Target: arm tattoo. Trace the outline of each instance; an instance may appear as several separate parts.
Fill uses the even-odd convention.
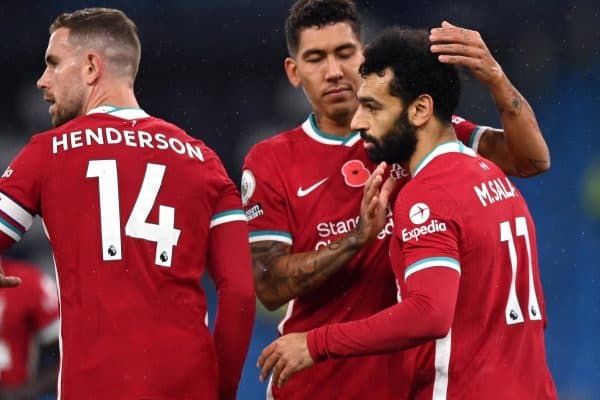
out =
[[[507,114],[513,118],[520,116],[522,109],[523,101],[522,97],[518,91],[511,85],[513,84],[508,83],[508,90],[510,93],[510,101],[507,97],[503,102],[499,103],[499,112],[502,114]]]
[[[310,292],[319,287],[338,271],[345,266],[360,249],[357,245],[357,233],[353,231],[347,235],[315,251],[291,254],[291,247],[284,243],[273,241],[265,241],[252,244],[253,271],[257,294],[260,300],[270,308],[275,308],[296,297]]]
[[[514,97],[512,101],[512,105],[515,110],[520,109],[521,107],[521,99],[518,97]]]

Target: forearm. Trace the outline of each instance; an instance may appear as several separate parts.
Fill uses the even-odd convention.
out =
[[[219,369],[219,400],[235,400],[240,377],[249,346],[255,314],[255,300],[253,292],[246,290],[241,292],[236,286],[229,288],[221,288],[218,294],[219,300],[214,332],[214,339]]]
[[[209,237],[209,270],[216,286],[218,301],[214,332],[214,338],[219,374],[219,399],[226,400],[234,400],[242,369],[247,353],[251,336],[255,313],[255,298],[250,266],[251,260],[250,251],[247,240],[248,235],[245,222],[231,222],[212,228]]]
[[[388,207],[390,198],[396,187],[396,179],[389,178],[384,181],[383,176],[387,168],[387,163],[380,163],[372,173],[364,187],[359,220],[356,228],[341,238],[315,251],[291,254],[291,246],[280,242],[266,241],[257,242],[252,245],[252,251],[254,279],[257,295],[263,304],[270,310],[274,310],[292,299],[309,293],[322,285],[349,262],[357,253],[374,240],[384,227],[391,214]]]
[[[527,101],[510,82],[503,73],[500,79],[489,84],[489,88],[499,113],[504,131],[503,139],[506,147],[508,165],[500,165],[511,175],[524,177],[536,175],[545,171],[550,168],[550,153],[539,127],[533,110]]]
[[[270,310],[274,310],[292,299],[309,293],[322,285],[333,275],[342,268],[361,250],[364,245],[359,238],[359,231],[352,231],[345,236],[315,251],[291,254],[289,246],[278,242],[258,242],[252,245],[254,279],[257,295],[261,302]]]
[[[451,327],[458,290],[459,276],[455,271],[440,269],[436,271],[423,271],[411,278],[417,290],[409,292],[402,302],[364,319],[328,325],[309,331],[307,337],[307,343],[310,354],[314,360],[376,354],[403,350],[446,335]]]

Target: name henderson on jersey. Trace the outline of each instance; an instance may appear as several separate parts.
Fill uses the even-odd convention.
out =
[[[54,155],[61,151],[66,151],[84,146],[97,145],[125,144],[126,146],[144,148],[144,147],[161,150],[169,149],[181,155],[186,154],[191,158],[196,158],[201,161],[205,161],[203,155],[199,147],[183,142],[177,138],[173,137],[168,138],[164,133],[151,133],[139,130],[125,130],[121,131],[115,128],[109,127],[105,128],[89,129],[80,130],[67,133],[52,138],[52,151]]]

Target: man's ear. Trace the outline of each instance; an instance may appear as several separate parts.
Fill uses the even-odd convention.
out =
[[[85,80],[86,84],[91,85],[96,83],[104,73],[105,66],[104,61],[98,53],[92,52],[87,54],[86,59],[84,75],[85,73]]]
[[[409,120],[413,126],[419,127],[425,125],[430,119],[433,115],[434,106],[432,97],[426,94],[422,94],[417,97],[412,103],[409,109],[408,116]]]
[[[284,66],[289,82],[296,88],[300,87],[301,81],[298,75],[296,59],[287,56],[284,62]]]

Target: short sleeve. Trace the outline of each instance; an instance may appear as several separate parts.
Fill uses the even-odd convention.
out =
[[[397,278],[405,280],[411,275],[427,268],[434,267],[445,267],[453,269],[460,273],[459,239],[461,234],[461,226],[455,202],[448,195],[442,188],[426,185],[420,182],[411,182],[400,194],[396,202],[394,210],[395,234],[402,245],[402,255],[400,259],[402,263],[402,268],[395,268],[396,271],[404,271],[404,275]]]
[[[215,155],[214,164],[214,174],[213,178],[216,180],[217,190],[217,197],[210,222],[210,229],[222,224],[237,221],[241,221],[246,222],[246,217],[241,204],[240,195],[235,185],[229,177],[222,163]]]
[[[465,144],[470,147],[477,152],[478,147],[482,134],[490,127],[476,125],[476,124],[457,115],[452,115],[452,124],[455,130],[458,139]]]
[[[264,146],[256,146],[251,149],[244,162],[241,187],[242,193],[242,202],[244,206],[249,225],[250,243],[265,240],[272,240],[292,244],[292,237],[289,220],[289,213],[287,199],[284,186],[277,169],[277,164],[273,158],[271,152]]]
[[[28,144],[22,150],[10,164],[0,178],[0,231],[15,241],[19,241],[25,232],[30,229],[34,216],[40,212],[42,158],[40,141],[33,140]]]

